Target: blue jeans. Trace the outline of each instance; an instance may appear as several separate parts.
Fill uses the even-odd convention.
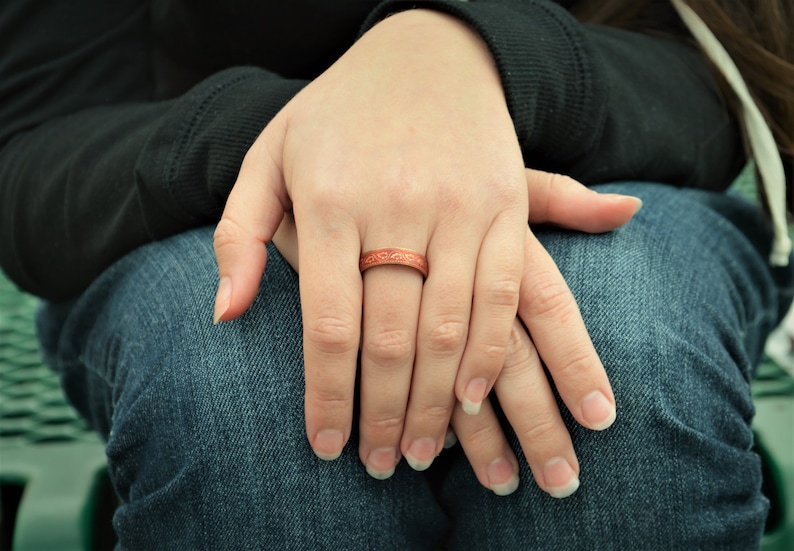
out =
[[[645,206],[627,226],[602,236],[551,229],[536,231],[569,283],[613,384],[619,410],[616,425],[604,432],[588,432],[565,415],[581,464],[581,488],[570,498],[555,500],[536,488],[515,438],[511,440],[522,466],[522,485],[514,494],[500,498],[479,485],[459,446],[445,451],[427,473],[417,473],[401,462],[391,480],[370,479],[358,459],[355,437],[338,460],[324,463],[310,449],[304,432],[301,324],[297,276],[273,248],[257,301],[239,321],[212,326],[212,311],[218,275],[212,249],[212,228],[202,228],[138,249],[109,268],[77,301],[43,305],[39,328],[47,359],[60,373],[69,398],[106,440],[110,475],[122,502],[113,519],[123,549],[433,549],[445,544],[452,549],[752,549],[759,545],[767,510],[758,456],[751,450],[753,409],[749,384],[765,339],[792,298],[793,269],[771,269],[765,261],[771,237],[756,208],[727,195],[639,183],[603,185],[602,190],[638,195]]]

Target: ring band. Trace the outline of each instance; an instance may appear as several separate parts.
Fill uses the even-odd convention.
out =
[[[429,269],[427,260],[425,256],[408,249],[396,248],[383,248],[366,252],[361,255],[359,263],[359,269],[362,272],[372,267],[382,265],[402,265],[414,268],[422,273],[423,277],[427,277]]]

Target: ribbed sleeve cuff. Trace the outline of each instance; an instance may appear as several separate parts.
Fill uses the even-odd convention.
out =
[[[142,150],[136,169],[136,175],[143,197],[148,197],[163,208],[160,213],[148,208],[147,225],[153,238],[158,238],[162,232],[173,233],[175,218],[189,226],[217,221],[221,213],[245,155],[251,145],[269,122],[307,82],[298,80],[289,80],[252,66],[225,70],[210,77],[177,101],[164,117],[159,127]]]

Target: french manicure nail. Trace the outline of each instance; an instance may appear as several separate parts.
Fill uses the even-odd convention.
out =
[[[580,487],[580,481],[574,470],[564,458],[557,457],[552,459],[545,465],[543,473],[548,494],[555,498],[564,498],[573,494]]]
[[[470,415],[475,415],[480,412],[481,405],[487,393],[488,381],[484,378],[475,378],[469,382],[465,390],[462,402],[462,408],[464,412]]]
[[[398,459],[397,451],[393,448],[379,448],[370,452],[366,464],[366,471],[372,477],[379,480],[383,480],[387,479],[393,475]]]
[[[223,315],[228,310],[231,299],[231,278],[224,276],[220,280],[216,296],[214,311],[213,324],[217,325]]]
[[[411,468],[417,471],[423,471],[429,468],[436,456],[436,441],[431,438],[427,437],[415,440],[410,446],[405,454],[405,458]]]
[[[592,430],[602,430],[606,429],[612,425],[616,418],[616,410],[614,404],[608,400],[602,392],[598,391],[593,391],[584,398],[581,405],[582,411],[582,415],[585,421]]]
[[[503,496],[511,494],[518,488],[519,482],[518,474],[514,471],[513,466],[506,458],[499,458],[494,460],[488,465],[487,472],[489,483],[489,487],[496,495]]]
[[[315,438],[313,448],[314,452],[320,459],[328,461],[335,460],[340,456],[344,446],[344,436],[341,431],[330,429],[325,429],[318,432]]]

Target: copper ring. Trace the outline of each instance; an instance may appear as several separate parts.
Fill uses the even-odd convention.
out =
[[[359,267],[360,271],[363,272],[372,267],[382,265],[403,265],[417,269],[426,279],[429,269],[427,260],[425,256],[409,249],[397,248],[383,248],[365,252],[360,256]]]

